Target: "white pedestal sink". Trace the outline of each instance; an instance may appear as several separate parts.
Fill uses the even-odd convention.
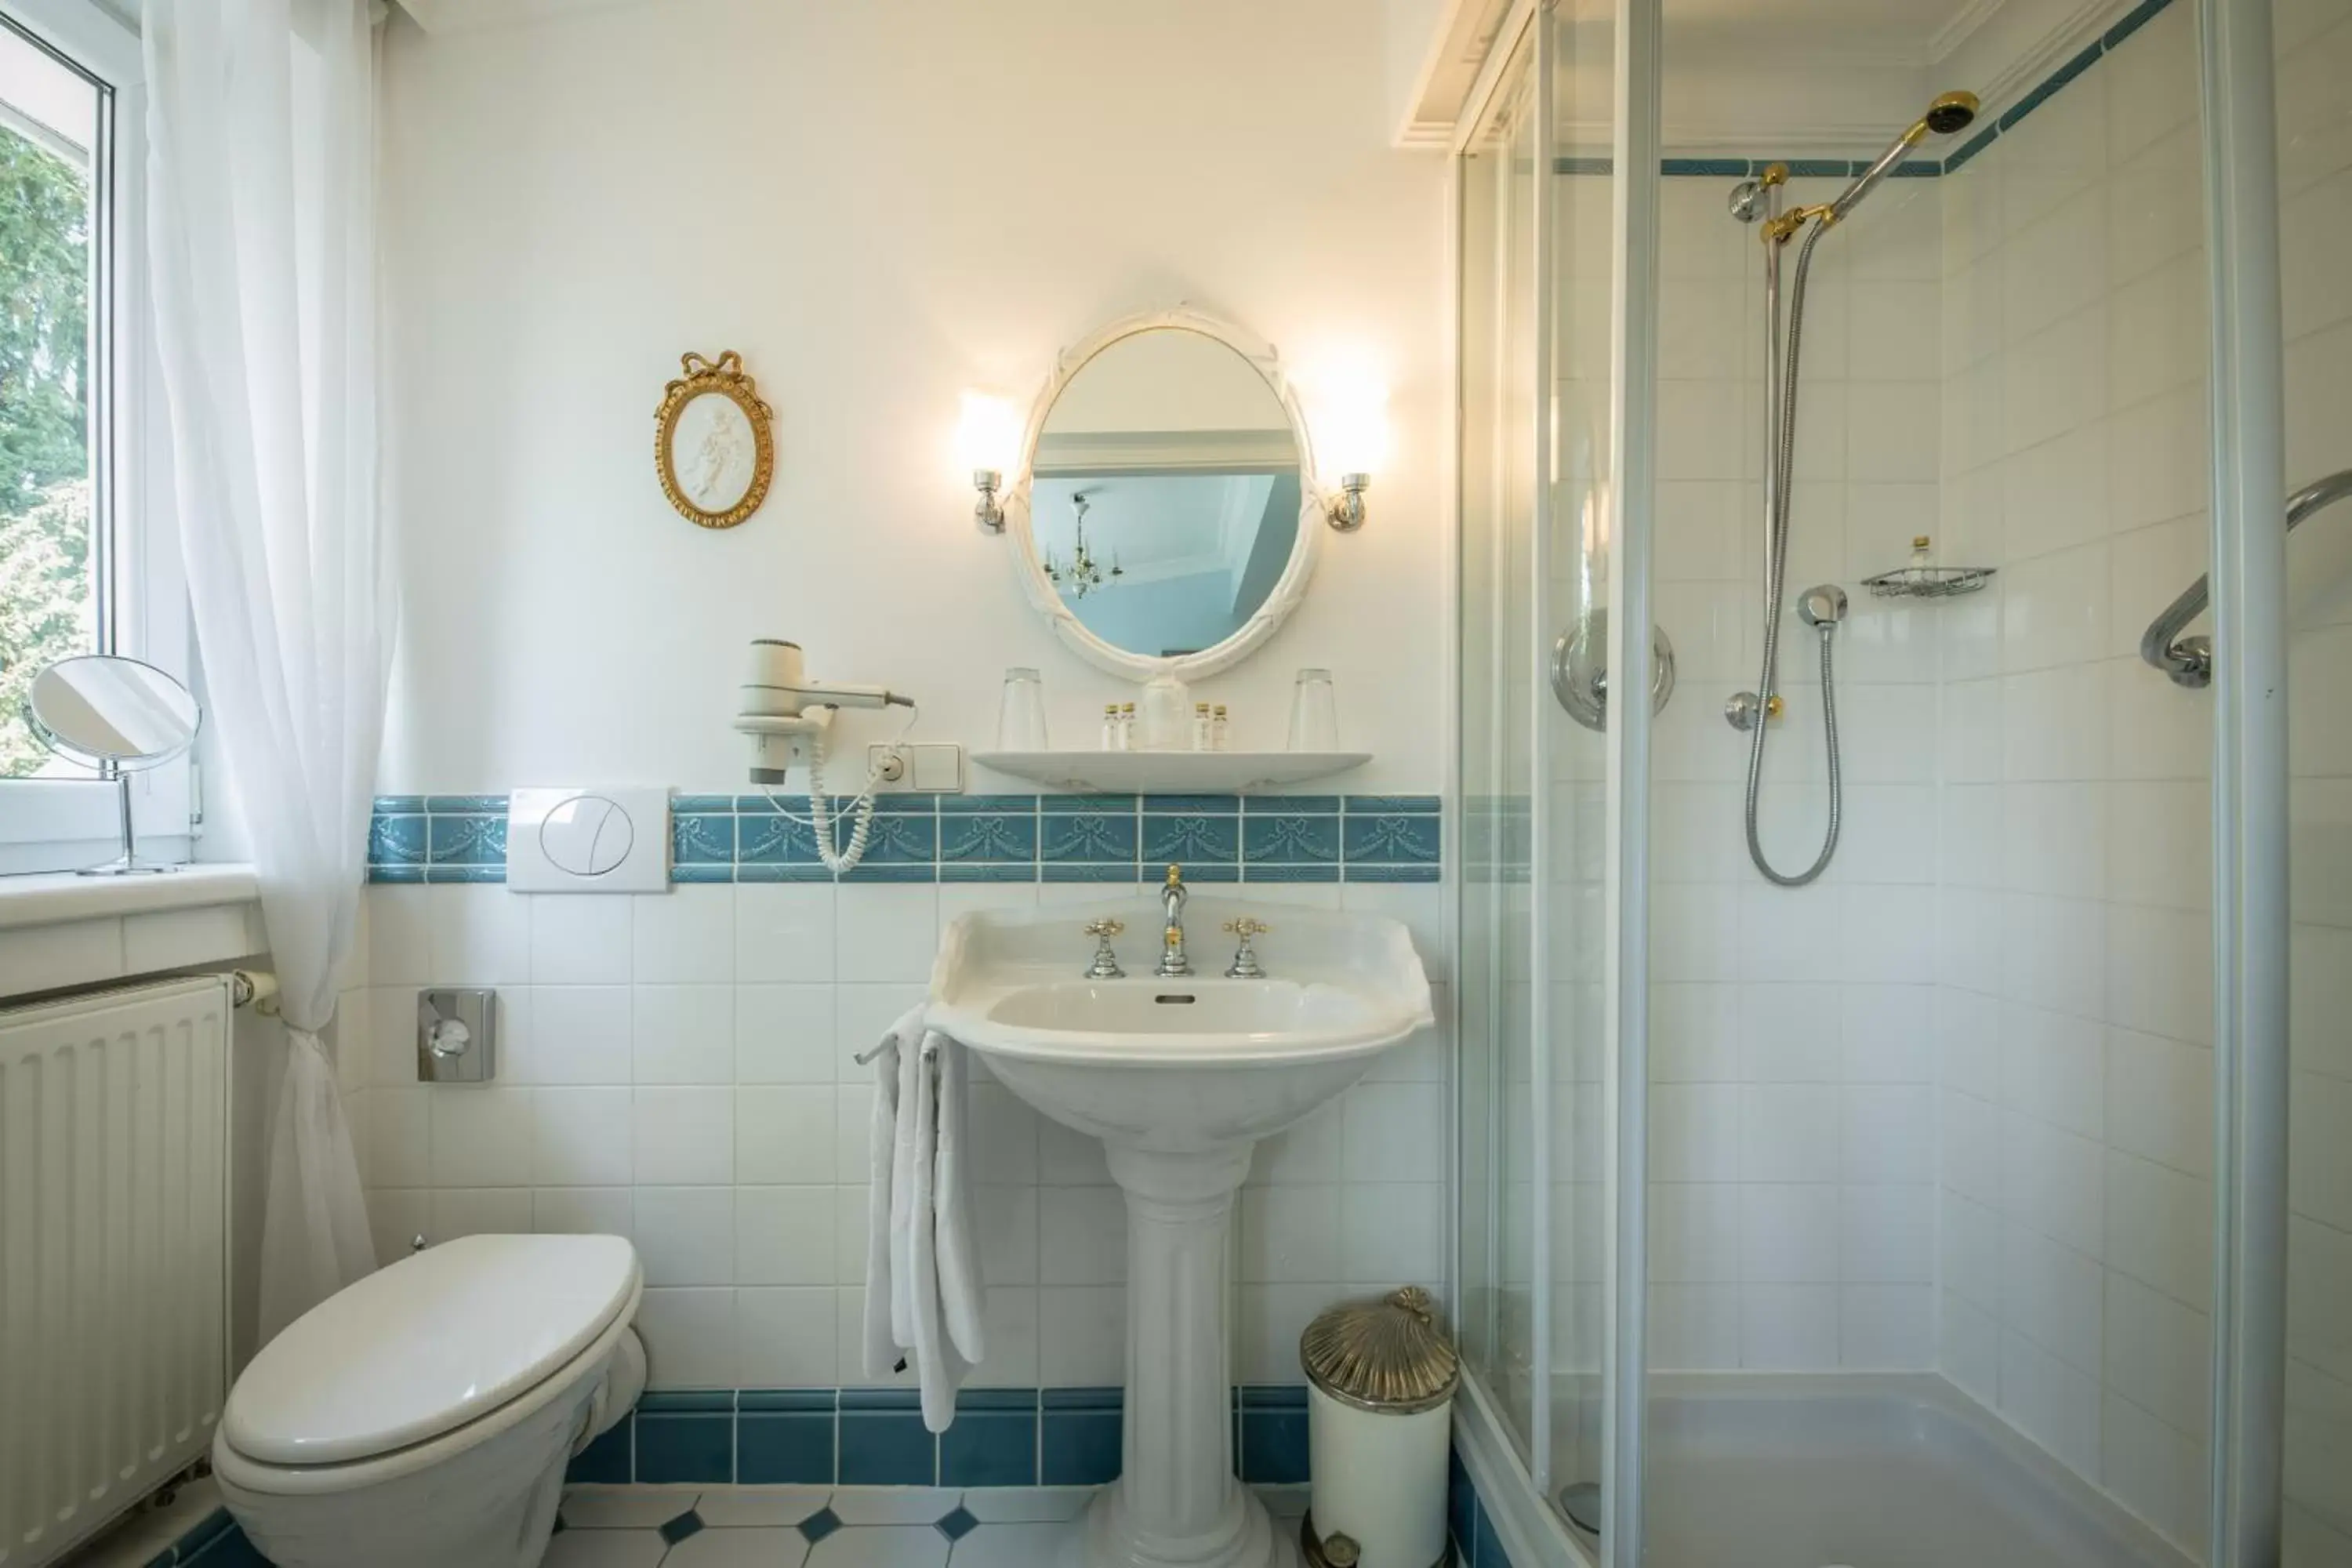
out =
[[[1356,1081],[1378,1055],[1433,1023],[1429,987],[1407,931],[1396,921],[1194,895],[1184,914],[1196,975],[1178,980],[1155,977],[1163,913],[1157,900],[958,918],[947,931],[934,972],[928,1023],[981,1053],[997,1079],[1047,1117],[1103,1140],[1129,1212],[1128,1349],[1123,1474],[1076,1526],[1060,1559],[1069,1568],[1257,1568],[1299,1562],[1298,1549],[1234,1476],[1229,1405],[1229,1239],[1234,1205],[1257,1141],[1293,1123]],[[1129,979],[1082,979],[1094,946],[1079,928],[1104,914],[1126,921]],[[1218,934],[1224,921],[1244,913],[1272,920],[1257,944],[1267,979],[1224,980],[1232,942]]]

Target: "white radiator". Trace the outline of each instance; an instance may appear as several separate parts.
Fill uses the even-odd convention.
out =
[[[226,1336],[229,979],[212,975],[117,990],[0,1013],[0,1566],[26,1568],[49,1563],[206,1450],[226,1389]]]

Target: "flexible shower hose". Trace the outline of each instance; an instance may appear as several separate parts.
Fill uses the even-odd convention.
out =
[[[1759,816],[1761,774],[1777,670],[1777,654],[1784,591],[1805,292],[1811,259],[1824,226],[1816,219],[1802,242],[1792,280],[1782,386],[1767,390],[1781,401],[1781,416],[1776,450],[1767,456],[1775,466],[1776,483],[1768,553],[1763,655],[1746,784],[1745,821],[1748,849],[1757,868],[1769,881],[1782,887],[1801,887],[1817,879],[1831,863],[1842,825],[1842,774],[1833,687],[1833,642],[1836,621],[1821,622],[1821,678],[1830,795],[1826,837],[1818,856],[1808,868],[1795,875],[1780,872],[1769,861],[1759,840]]]

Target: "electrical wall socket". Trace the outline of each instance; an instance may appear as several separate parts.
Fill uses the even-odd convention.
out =
[[[894,748],[905,765],[895,768],[889,766],[894,747],[881,743],[868,744],[869,770],[877,771],[883,780],[883,793],[960,794],[964,786],[963,748],[957,743],[904,742]]]

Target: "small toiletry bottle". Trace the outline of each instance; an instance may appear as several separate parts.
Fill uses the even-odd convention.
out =
[[[1213,730],[1210,705],[1204,702],[1194,704],[1192,736],[1192,749],[1197,752],[1205,752],[1213,749]]]
[[[1119,751],[1135,751],[1137,744],[1137,723],[1136,704],[1129,702],[1121,705],[1119,715]]]
[[[1922,535],[1914,537],[1908,574],[1916,580],[1926,580],[1933,574],[1934,559],[1929,536]]]
[[[1122,750],[1118,704],[1108,703],[1104,710],[1101,735],[1101,749],[1108,751]]]
[[[1226,751],[1228,744],[1228,724],[1226,705],[1219,704],[1213,708],[1212,729],[1212,749],[1218,752]]]

